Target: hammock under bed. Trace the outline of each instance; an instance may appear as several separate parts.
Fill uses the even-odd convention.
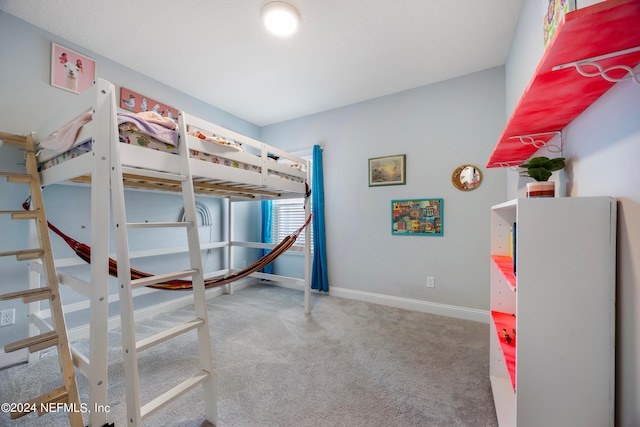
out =
[[[291,234],[287,236],[271,250],[252,264],[242,269],[228,275],[204,280],[205,288],[211,288],[222,286],[243,278],[262,269],[272,262],[283,253],[296,243],[297,238],[310,222],[311,214],[302,226]],[[55,233],[63,239],[76,254],[80,258],[86,262],[91,264],[91,247],[72,238],[64,233],[54,225],[48,222],[48,227]],[[166,281],[148,285],[146,286],[152,288],[168,290],[184,290],[192,288],[192,280],[173,279],[175,280]],[[154,275],[131,268],[131,279],[133,280],[151,277]],[[117,261],[109,257],[109,274],[116,278],[118,273]],[[27,200],[23,205],[24,210],[29,210],[29,202]]]

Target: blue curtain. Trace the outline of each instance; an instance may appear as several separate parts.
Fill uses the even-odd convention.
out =
[[[272,243],[272,235],[271,231],[272,227],[272,200],[262,200],[261,203],[261,243]],[[273,269],[273,265],[269,264],[259,271],[265,273],[272,273]],[[260,249],[260,255],[261,257],[268,253],[271,250],[267,249]]]
[[[322,148],[318,145],[313,146],[312,167],[312,216],[314,248],[311,283],[311,288],[325,292],[329,291],[327,267],[325,231],[324,200],[323,169],[322,162]]]

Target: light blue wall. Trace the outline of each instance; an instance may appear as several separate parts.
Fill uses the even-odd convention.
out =
[[[187,111],[194,115],[251,137],[257,137],[260,131],[258,127],[252,124],[163,84],[78,46],[68,42],[12,16],[0,10],[0,56],[3,65],[0,69],[0,76],[2,84],[2,102],[0,102],[0,124],[5,132],[26,133],[34,130],[33,126],[48,119],[56,109],[62,106],[78,95],[50,86],[50,73],[51,43],[55,42],[88,56],[97,61],[98,76],[113,83],[118,91],[121,86],[152,97],[176,108]]]
[[[260,129],[254,125],[82,48],[68,42],[3,12],[0,12],[0,83],[0,131],[23,134],[31,132],[77,95],[50,85],[51,42],[55,42],[93,58],[98,62],[98,76],[113,83],[118,91],[121,86],[152,97],[174,107],[233,130],[255,138],[259,136]],[[44,195],[49,219],[65,232],[82,242],[90,243],[89,188],[55,185],[45,188]],[[180,197],[173,195],[162,195],[130,191],[127,195],[128,209],[133,217],[143,217],[148,214],[148,206],[158,207],[154,214],[158,220],[176,221],[182,208]],[[0,251],[27,247],[28,222],[12,221],[4,214],[0,220]],[[0,257],[0,268],[3,274],[2,293],[21,289],[27,284],[25,263],[16,263],[15,259]],[[0,332],[0,346],[26,336],[26,306],[15,301],[0,301],[0,309],[17,308],[16,326],[2,328]],[[239,204],[236,230],[239,238],[258,240],[259,232],[257,221],[253,220],[259,211],[250,204]],[[225,235],[222,225],[227,214],[226,204],[219,199],[198,198],[212,210],[214,225],[210,229],[201,229],[201,240],[205,243],[211,235],[214,241]],[[27,194],[26,187],[6,184],[3,178],[0,183],[0,210],[19,209]],[[132,248],[137,249],[146,244],[148,248],[180,245],[180,238],[172,235],[160,237],[155,233],[148,233],[144,236],[131,237]],[[25,171],[18,163],[22,162],[22,154],[13,147],[2,145],[0,149],[0,170]],[[57,257],[74,255],[60,238],[53,236],[52,243]],[[158,268],[167,268],[167,258],[148,261],[141,265],[155,273]],[[219,267],[224,256],[214,252],[205,259],[206,265],[212,269]],[[82,299],[71,292],[65,292],[65,302]],[[165,293],[158,298],[174,298],[176,294]],[[254,254],[246,254],[239,258],[250,258]],[[79,316],[72,316],[71,323]]]
[[[0,129],[16,133],[27,132],[75,95],[49,86],[50,41],[55,41],[97,59],[100,77],[139,92],[152,94],[168,104],[291,151],[304,150],[319,142],[324,148],[330,286],[483,310],[489,309],[489,207],[506,199],[506,171],[495,169],[488,170],[483,167],[504,125],[505,109],[504,67],[499,67],[451,80],[259,129],[217,109],[64,41],[10,16],[0,13],[1,58],[23,65],[25,70],[7,68],[0,70],[0,78],[12,83],[0,106]],[[444,198],[444,237],[391,236],[391,199]],[[87,219],[83,215],[89,207],[88,190],[56,186],[46,190],[49,216],[78,239],[88,240]],[[368,158],[393,154],[407,154],[407,184],[403,186],[368,188]],[[474,192],[457,191],[451,183],[451,174],[457,166],[466,163],[477,165],[484,172],[484,183]],[[257,210],[248,203],[238,227],[252,237],[257,234]],[[160,202],[167,218],[176,215],[179,210],[169,197]],[[149,205],[152,196],[141,193],[127,196]],[[426,276],[435,276],[436,288],[426,288]],[[224,206],[216,210],[224,214]],[[143,214],[139,208],[133,214]]]
[[[489,307],[489,207],[506,199],[505,171],[497,169],[486,170],[484,166],[504,125],[504,69],[499,67],[486,71],[263,128],[261,139],[291,151],[301,151],[317,144],[322,145],[325,182],[328,270],[330,287],[485,310]],[[407,198],[444,198],[444,237],[397,236],[391,234],[391,200]],[[368,158],[406,153],[407,169],[407,184],[402,186],[368,187]],[[477,165],[484,172],[484,183],[474,191],[463,193],[452,186],[451,175],[455,168],[466,163]],[[432,289],[426,287],[426,276],[435,276],[436,287]]]
[[[23,109],[15,111],[5,103],[0,107],[16,119],[7,130],[18,133],[31,131],[31,123],[44,120],[45,112],[65,103],[73,94],[49,86],[49,48],[52,40],[98,59],[99,76],[142,93],[151,93],[171,105],[289,150],[307,149],[317,142],[325,147],[330,278],[333,286],[478,309],[488,309],[488,266],[484,255],[488,256],[488,207],[504,199],[504,171],[485,170],[484,165],[502,127],[504,114],[504,71],[501,67],[472,75],[265,128],[261,131],[222,112],[100,57],[68,43],[5,14],[0,14],[3,31],[22,41],[22,45],[1,45],[16,62],[24,61],[24,52],[28,51],[29,73],[12,73],[8,78],[16,82],[7,99],[37,99],[45,93],[47,101],[32,112],[31,103],[23,103]],[[445,207],[445,236],[413,238],[390,235],[390,199],[443,197]],[[367,188],[368,158],[398,153],[407,154],[407,186]],[[477,191],[465,193],[454,189],[450,181],[451,172],[462,163],[472,163],[484,170],[485,182]],[[436,277],[436,289],[426,289],[427,275]],[[384,259],[371,268],[371,259]],[[78,220],[69,219],[71,224],[79,224]]]
[[[640,356],[640,188],[635,181],[637,164],[640,159],[640,87],[629,80],[614,86],[583,113],[565,128],[564,155],[567,159],[566,178],[566,191],[568,196],[611,196],[618,200],[617,267],[617,310],[616,425],[622,427],[635,427],[640,425],[640,370],[638,363]],[[507,117],[511,113],[531,78],[544,52],[540,15],[541,2],[537,0],[526,0],[522,12],[506,66]],[[510,198],[518,194],[517,176],[511,175],[509,181]],[[580,304],[580,295],[576,295],[575,300],[566,302],[568,311],[575,304]]]

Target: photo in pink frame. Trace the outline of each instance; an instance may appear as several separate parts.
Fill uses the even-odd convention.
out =
[[[92,59],[52,42],[51,69],[51,85],[66,90],[79,94],[88,88],[92,86],[96,78],[97,62]]]

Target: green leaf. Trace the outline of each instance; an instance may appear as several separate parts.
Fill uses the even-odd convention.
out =
[[[548,165],[550,162],[549,158],[545,157],[537,157],[529,160],[528,167],[528,168],[537,167],[541,167],[548,168]]]
[[[519,167],[523,169],[521,173],[528,175],[537,181],[547,181],[551,176],[553,171],[559,170],[565,167],[565,158],[558,158],[550,159],[544,156],[540,156],[530,159]]]
[[[550,165],[548,168],[549,170],[554,171],[560,170],[564,168],[565,166],[565,159],[563,158],[555,158],[550,160]]]
[[[552,173],[549,169],[542,167],[536,167],[532,168],[529,168],[528,171],[529,175],[537,181],[546,181],[551,177]]]

